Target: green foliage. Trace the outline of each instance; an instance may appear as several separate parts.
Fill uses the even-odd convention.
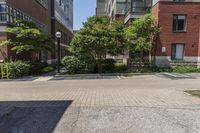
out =
[[[80,71],[81,67],[81,62],[77,57],[73,56],[67,56],[62,59],[62,63],[65,68],[67,71],[67,73],[72,74],[78,73]]]
[[[106,59],[101,61],[102,67],[102,72],[105,72],[103,73],[108,72],[114,72],[115,68],[115,65],[113,65],[117,62],[115,60],[111,59]]]
[[[124,27],[123,23],[116,21],[112,23],[110,23],[110,18],[106,16],[100,16],[102,17],[93,16],[95,17],[90,17],[86,23],[84,23],[84,25],[80,32],[76,34],[71,43],[69,48],[70,52],[74,54],[74,55],[79,54],[86,54],[90,55],[94,59],[100,60],[105,59],[106,55],[107,54],[116,55],[121,54],[124,50],[126,46],[126,40],[124,32]],[[96,63],[101,63],[101,60]]]
[[[46,73],[51,72],[55,70],[54,67],[50,66],[46,66],[48,67],[45,67],[42,69],[41,70],[42,73]]]
[[[115,66],[115,72],[126,72],[127,70],[127,66],[125,64],[121,63],[116,63]]]
[[[157,73],[163,72],[167,72],[172,73],[170,72],[179,73],[191,73],[198,72],[196,73],[200,72],[200,68],[198,68],[195,66],[175,66],[173,67],[149,67],[133,68],[128,70],[128,72],[135,73],[146,73],[159,72]]]
[[[45,62],[35,61],[30,61],[29,63],[31,67],[30,72],[31,75],[37,75],[42,73],[42,69],[48,66],[49,65]]]
[[[31,75],[37,75],[39,74],[53,71],[55,69],[51,66],[48,66],[48,64],[44,62],[45,63],[43,63],[39,61],[30,62],[32,61],[25,61],[17,60],[15,61],[8,61],[2,64],[7,64],[9,68],[9,77],[11,78],[15,78]],[[1,75],[1,71],[0,73]]]
[[[81,69],[85,70],[81,72],[83,73],[92,72],[94,72],[95,66],[96,66],[96,62],[95,58],[91,55],[86,53],[81,53],[83,54],[76,54],[76,56],[82,63],[83,68]]]
[[[90,64],[86,59],[82,57],[83,58],[79,58],[75,56],[67,56],[63,58],[62,61],[62,65],[64,66],[67,71],[67,73],[71,74],[84,73],[92,72],[94,70],[94,66],[92,62]]]
[[[11,61],[4,63],[7,64],[8,64],[9,68],[9,74],[11,78],[15,78],[24,76],[28,76],[30,73],[30,71],[31,67],[29,63],[25,61],[21,61],[19,60],[17,61]]]
[[[127,68],[127,66],[125,64],[121,63],[116,63],[116,60],[112,59],[104,59],[106,60],[102,60],[102,72],[105,73],[117,73],[126,72]]]
[[[160,30],[157,26],[155,22],[155,17],[151,14],[147,14],[142,18],[136,19],[136,20],[132,22],[132,23],[125,31],[127,37],[129,41],[129,50],[135,52],[149,52],[152,47],[157,34],[161,31]]]
[[[177,66],[172,68],[173,70],[173,72],[180,73],[187,73],[200,72],[200,69],[195,66]]]
[[[32,22],[22,21],[17,21],[16,24],[16,26],[8,28],[7,31],[9,33],[13,35],[13,38],[5,41],[1,42],[1,46],[4,45],[8,45],[12,47],[13,48],[11,50],[15,51],[17,54],[21,53],[25,51],[38,53],[42,51],[46,52],[49,51],[53,51],[54,47],[54,42],[51,38],[50,36],[45,33],[40,29]]]

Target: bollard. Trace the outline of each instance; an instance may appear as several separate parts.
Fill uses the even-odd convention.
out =
[[[8,64],[4,65],[3,63],[1,66],[1,79],[5,79],[3,78],[9,79],[9,75]]]

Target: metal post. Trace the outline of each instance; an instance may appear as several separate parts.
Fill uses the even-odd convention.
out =
[[[60,38],[57,38],[57,72],[60,73]]]

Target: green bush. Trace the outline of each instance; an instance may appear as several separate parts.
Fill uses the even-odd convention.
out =
[[[196,72],[200,72],[200,69],[195,66],[175,66],[173,67],[149,67],[133,68],[129,69],[128,72],[137,73],[147,73],[151,72],[149,73],[154,72],[168,72],[183,73],[189,73]]]
[[[48,66],[49,65],[45,62],[35,61],[31,61],[33,62],[29,62],[29,63],[31,67],[30,74],[33,75],[41,74],[42,73],[42,69]]]
[[[54,68],[50,66],[48,67],[47,68],[48,64],[47,63],[43,63],[38,61],[30,62],[32,61],[25,61],[18,60],[14,61],[8,61],[2,64],[7,64],[9,67],[9,77],[12,78],[16,78],[24,76],[39,74],[49,72],[54,70]],[[1,75],[1,71],[0,73]]]
[[[172,67],[173,71],[173,72],[180,73],[187,73],[200,72],[200,69],[195,66],[175,66],[177,67]]]
[[[72,74],[74,74],[79,73],[82,68],[82,66],[80,65],[82,65],[80,60],[76,57],[74,56],[67,56],[62,59],[62,64],[65,68],[67,71],[67,73]]]
[[[96,63],[96,59],[91,55],[87,54],[79,54],[75,56],[80,60],[82,64],[82,69],[81,67],[82,71],[81,73],[93,73],[95,70]]]
[[[16,78],[24,76],[28,76],[30,73],[30,71],[31,67],[29,63],[25,61],[21,61],[19,60],[17,61],[11,61],[4,63],[7,64],[8,64],[9,68],[9,76],[12,78]]]
[[[127,70],[127,66],[125,64],[121,63],[117,63],[113,65],[115,66],[115,72],[125,72]]]
[[[42,73],[46,73],[51,72],[55,70],[54,67],[50,66],[48,66],[44,68],[41,70]]]
[[[102,61],[101,62],[102,68],[102,72],[105,72],[103,73],[108,72],[114,72],[115,70],[115,65],[116,61],[113,59],[106,59]]]

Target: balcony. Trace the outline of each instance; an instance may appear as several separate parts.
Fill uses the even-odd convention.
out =
[[[124,21],[125,25],[129,20],[136,18],[140,18],[144,16],[148,11],[151,7],[152,6],[151,2],[152,4],[151,0],[129,0],[128,2],[127,0],[126,7],[125,22]]]

